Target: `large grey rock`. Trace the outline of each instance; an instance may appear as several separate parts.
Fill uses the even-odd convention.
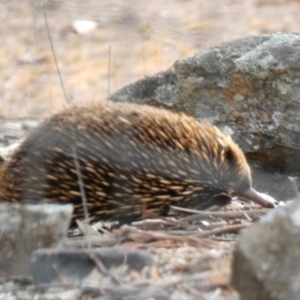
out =
[[[120,90],[111,96],[112,101],[126,101],[150,104],[184,112],[200,120],[207,119],[215,124],[226,132],[232,135],[246,153],[250,163],[254,168],[254,187],[268,193],[281,200],[293,197],[288,180],[279,175],[274,176],[274,172],[284,175],[299,175],[300,166],[300,35],[295,33],[278,34],[249,37],[220,45],[198,53],[189,58],[178,61],[168,70],[139,81]]]
[[[298,199],[298,202],[291,203],[285,207],[281,207],[272,211],[267,215],[262,218],[260,222],[241,232],[233,260],[232,281],[233,285],[239,292],[242,300],[287,300],[298,300],[300,293],[300,203]]]

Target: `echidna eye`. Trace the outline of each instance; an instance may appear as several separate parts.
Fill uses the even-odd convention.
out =
[[[226,160],[230,163],[233,163],[235,161],[235,157],[233,152],[231,148],[229,146],[225,151],[224,156]]]

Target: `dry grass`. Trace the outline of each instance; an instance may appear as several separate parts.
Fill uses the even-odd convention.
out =
[[[66,90],[71,102],[98,101],[105,98],[108,93],[108,67],[109,45],[111,49],[110,90],[112,92],[143,77],[169,68],[176,60],[187,57],[200,50],[216,44],[249,35],[282,31],[300,31],[297,1],[220,0],[210,1],[197,0],[137,1],[121,0],[77,1],[62,1],[55,9],[47,11],[50,29]],[[29,1],[7,1],[1,0],[1,15],[5,21],[0,32],[2,44],[0,52],[0,65],[2,71],[0,75],[0,103],[1,107],[0,116],[13,117],[32,117],[39,118],[61,108],[66,105],[54,64],[42,13],[34,8]],[[85,35],[79,35],[71,31],[69,26],[77,19],[97,20],[100,25],[97,29]]]

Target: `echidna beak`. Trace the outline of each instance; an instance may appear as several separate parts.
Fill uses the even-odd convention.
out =
[[[254,189],[252,188],[250,188],[250,189],[244,192],[237,194],[237,196],[240,196],[245,198],[248,200],[252,201],[261,206],[267,208],[272,208],[276,207],[276,204],[278,204],[276,200],[271,200],[273,198],[269,197],[267,198],[271,198],[270,200],[268,199]]]

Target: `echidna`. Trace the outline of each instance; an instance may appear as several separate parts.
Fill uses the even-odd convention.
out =
[[[97,104],[72,107],[49,118],[29,135],[7,162],[3,163],[0,172],[0,199],[8,201],[55,203],[74,203],[73,220],[83,218],[83,209],[78,177],[73,156],[77,156],[87,198],[88,210],[92,220],[118,220],[122,223],[139,219],[143,208],[157,215],[166,215],[170,205],[199,208],[215,204],[227,204],[233,196],[239,195],[266,207],[273,207],[273,204],[261,197],[251,186],[251,173],[243,152],[231,138],[209,123],[200,123],[186,115],[144,105],[108,102]]]

